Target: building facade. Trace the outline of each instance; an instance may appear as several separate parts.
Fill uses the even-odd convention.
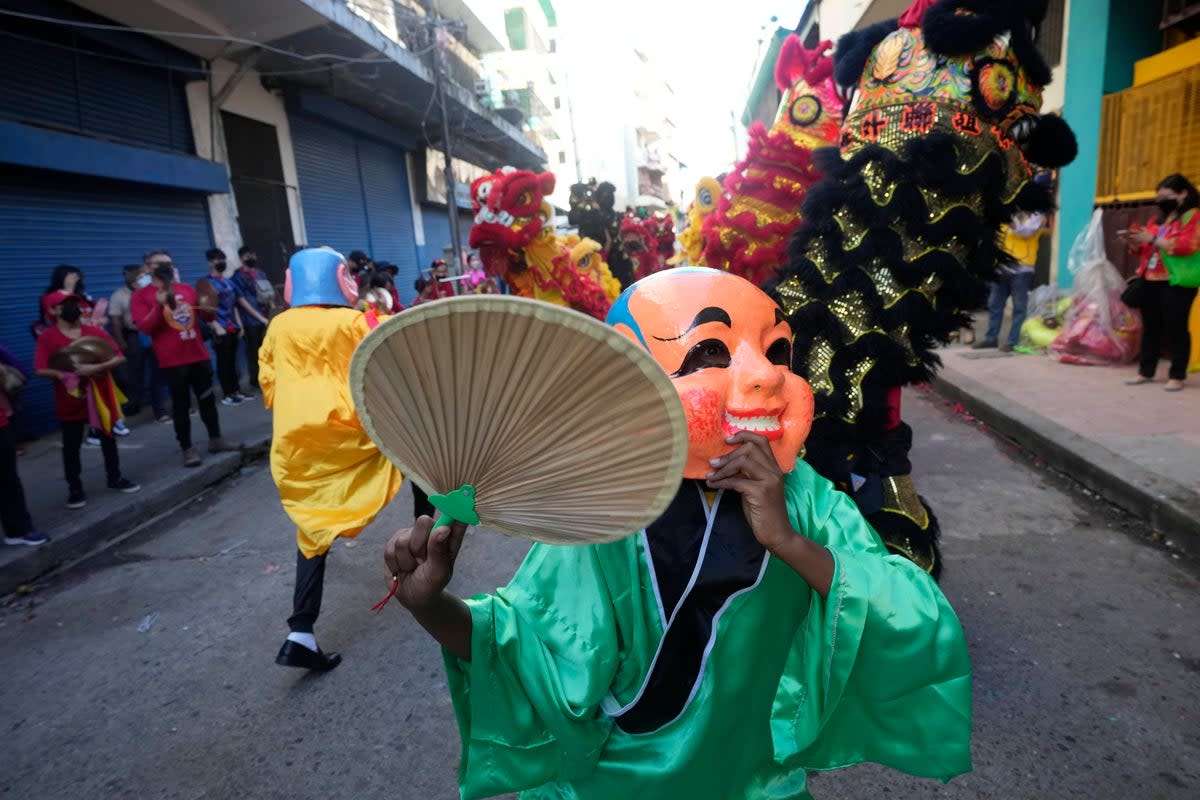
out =
[[[6,244],[0,262],[0,339],[29,365],[35,343],[29,330],[53,266],[66,262],[84,270],[86,290],[99,300],[122,283],[122,267],[154,248],[169,249],[186,281],[206,274],[204,251],[215,244],[232,256],[243,243],[255,247],[268,277],[280,285],[288,256],[300,245],[330,245],[344,252],[359,248],[400,266],[399,291],[410,299],[420,264],[449,244],[445,190],[430,185],[429,156],[444,149],[439,110],[445,104],[456,160],[490,171],[503,163],[538,169],[545,154],[514,125],[480,102],[461,79],[444,81],[438,95],[433,57],[447,48],[427,46],[476,28],[397,3],[266,0],[249,3],[191,0],[13,0],[0,6],[0,58],[9,76],[0,93],[0,237]],[[43,433],[55,427],[49,383],[36,381],[22,392],[24,432]]]

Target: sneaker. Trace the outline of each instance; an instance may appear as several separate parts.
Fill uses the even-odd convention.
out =
[[[169,414],[164,413],[157,416],[157,420],[159,423],[168,424],[173,422],[173,417]]]
[[[239,392],[240,396],[245,400],[249,400],[254,398],[257,396],[253,390],[247,390],[243,392]]]
[[[65,506],[69,509],[76,509],[84,507],[87,503],[85,493],[81,490],[71,490],[69,494],[68,500]]]
[[[222,405],[227,406],[234,406],[239,405],[240,401],[234,394],[226,396],[220,401]]]
[[[189,448],[183,451],[183,465],[188,468],[197,467],[203,462],[201,458],[194,448]]]
[[[1013,351],[1014,347],[1012,344],[1006,343],[999,346],[999,351],[1007,353]]]
[[[85,439],[85,443],[87,446],[98,447],[100,446],[100,439],[96,436],[89,433]]]
[[[997,348],[998,344],[995,340],[984,339],[977,342],[970,347],[976,350]]]
[[[140,491],[141,486],[123,477],[116,481],[108,483],[108,488],[124,493],[135,493]]]
[[[123,420],[118,420],[113,427],[113,434],[120,437],[128,436],[131,432]]]
[[[210,453],[217,453],[231,451],[235,451],[241,449],[241,445],[232,443],[221,437],[209,441],[208,449]]]
[[[244,394],[239,391],[240,392],[235,392],[233,396],[239,405],[252,399],[250,396]]]
[[[32,530],[27,532],[24,536],[15,538],[4,536],[4,543],[7,545],[15,545],[38,546],[48,542],[49,538],[43,534]]]

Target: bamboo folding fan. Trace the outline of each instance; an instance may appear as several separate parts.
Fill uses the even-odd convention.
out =
[[[661,515],[677,491],[687,451],[686,421],[678,395],[666,374],[650,355],[615,330],[581,313],[533,300],[500,296],[476,296],[440,300],[407,310],[383,322],[356,349],[349,372],[354,401],[366,431],[390,460],[427,492],[444,517],[543,542],[581,544],[607,541],[637,532]]]

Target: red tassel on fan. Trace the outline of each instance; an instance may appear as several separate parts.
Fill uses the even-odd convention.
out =
[[[380,601],[371,607],[371,611],[375,613],[379,613],[395,595],[398,589],[398,580],[394,575],[393,577],[392,587],[386,596]]]

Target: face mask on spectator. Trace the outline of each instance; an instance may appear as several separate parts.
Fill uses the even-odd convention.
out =
[[[257,263],[257,257],[248,257],[244,259],[244,265],[248,267],[254,267]]]
[[[135,282],[135,286],[139,289],[149,285],[152,279],[150,275],[146,274],[141,274]]]
[[[213,262],[213,267],[216,271],[223,272],[226,268],[227,262],[223,260]]]
[[[76,323],[81,317],[81,310],[78,305],[74,304],[63,305],[59,313],[60,318],[67,323]]]

